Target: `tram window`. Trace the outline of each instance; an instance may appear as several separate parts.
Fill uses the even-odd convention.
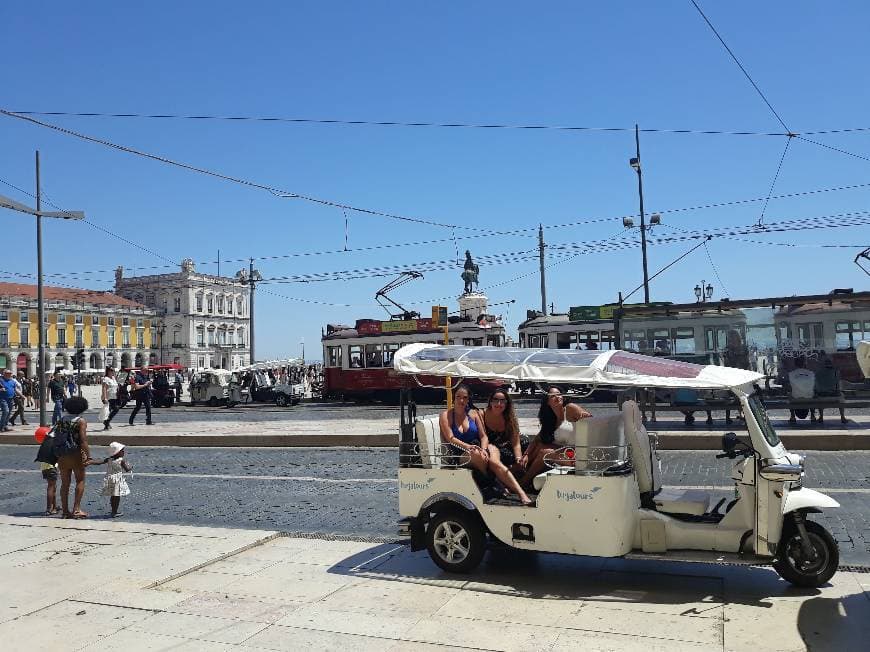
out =
[[[863,339],[863,332],[861,328],[861,322],[836,322],[836,348],[839,350],[855,350],[856,341]]]
[[[576,334],[576,338],[577,342],[576,347],[578,349],[593,350],[597,350],[600,348],[599,341],[599,331],[588,331],[586,332],[581,332]]]
[[[599,334],[601,339],[599,345],[601,350],[610,350],[615,348],[615,331],[603,331]]]
[[[656,355],[671,355],[671,350],[670,333],[669,329],[647,329],[647,340],[649,349]]]
[[[568,349],[572,348],[572,344],[576,344],[576,333],[558,332],[556,334],[556,344],[558,349]]]
[[[390,343],[384,344],[383,359],[383,367],[392,366],[394,355],[401,345],[397,343]]]
[[[715,352],[724,350],[726,346],[728,328],[724,327],[707,327],[705,331],[707,352]]]
[[[350,368],[359,368],[363,367],[363,347],[359,345],[352,345],[348,347],[349,353],[349,364]]]
[[[483,338],[463,338],[462,343],[465,346],[483,346]]]
[[[327,367],[341,367],[342,363],[341,346],[327,346]]]
[[[695,336],[693,327],[679,327],[672,329],[673,340],[674,344],[674,354],[694,354],[696,350]]]
[[[631,350],[643,352],[646,352],[647,348],[645,331],[628,331],[624,331],[624,345],[626,350]]]
[[[823,349],[823,324],[820,322],[797,324],[798,340],[802,348],[819,349]]]
[[[365,347],[365,367],[370,368],[383,367],[382,348],[381,344],[367,344]]]

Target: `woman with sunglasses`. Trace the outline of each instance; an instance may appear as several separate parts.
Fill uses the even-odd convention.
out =
[[[498,389],[491,394],[486,407],[482,412],[482,419],[487,432],[490,445],[490,458],[499,461],[515,473],[525,472],[525,467],[518,467],[518,463],[528,445],[528,439],[520,433],[517,419],[512,400],[506,390]]]
[[[573,440],[574,423],[580,419],[593,416],[588,411],[573,403],[565,404],[563,395],[558,387],[552,386],[543,397],[538,416],[541,427],[538,435],[517,463],[525,468],[525,473],[520,481],[521,486],[526,487],[530,486],[534,477],[545,470],[547,466],[544,457],[549,452],[570,444]]]
[[[453,408],[442,412],[439,418],[440,429],[442,440],[453,448],[469,456],[468,466],[485,474],[489,469],[507,487],[518,495],[524,505],[533,504],[519,485],[514,477],[502,463],[491,459],[491,448],[480,411],[470,408],[470,393],[466,385],[459,384],[454,393]]]

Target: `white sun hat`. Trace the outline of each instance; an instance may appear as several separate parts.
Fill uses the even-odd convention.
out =
[[[111,442],[109,445],[109,452],[111,457],[115,455],[125,448],[125,446],[118,442]]]

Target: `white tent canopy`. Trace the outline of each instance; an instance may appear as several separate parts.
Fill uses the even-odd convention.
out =
[[[713,365],[697,365],[660,357],[652,357],[625,351],[603,351],[494,347],[450,346],[416,343],[404,346],[394,356],[393,365],[396,370],[404,374],[439,376],[467,377],[555,383],[647,387],[713,389],[733,389],[751,385],[763,379],[764,375],[751,371]]]

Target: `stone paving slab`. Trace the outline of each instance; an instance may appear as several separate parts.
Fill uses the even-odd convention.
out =
[[[0,517],[0,539],[8,543],[0,561],[54,540],[98,545],[103,554],[58,552],[50,561],[1,564],[0,638],[5,649],[50,650],[311,650],[573,650],[577,649],[659,651],[704,650],[741,651],[862,650],[870,634],[870,582],[867,575],[839,572],[830,585],[814,590],[795,589],[777,577],[771,569],[613,559],[605,560],[494,549],[472,576],[444,575],[423,552],[412,553],[403,545],[277,537],[277,532],[122,523],[45,520]],[[187,557],[190,567],[179,574],[160,563],[136,564],[137,573],[129,576],[122,560],[145,560],[162,549],[172,549]]]

